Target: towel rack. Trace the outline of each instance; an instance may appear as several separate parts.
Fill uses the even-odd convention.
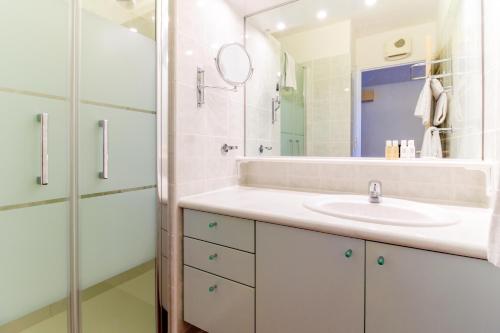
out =
[[[438,64],[449,63],[453,62],[451,58],[442,58],[444,59],[439,59],[426,62],[422,62],[414,64],[410,66],[410,74],[411,80],[437,79],[441,79],[454,76],[452,72],[448,73],[433,74],[429,75],[419,76],[415,76],[415,69],[419,67],[423,67],[429,65],[431,66],[431,73],[432,71],[432,66]],[[448,85],[443,87],[444,91],[449,92],[453,92],[453,85]]]
[[[431,130],[433,131],[437,131],[441,133],[449,132],[452,133],[454,132],[454,129],[451,127],[447,128],[436,128]]]

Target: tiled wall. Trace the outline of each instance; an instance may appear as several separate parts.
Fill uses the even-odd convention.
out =
[[[252,58],[253,65],[255,70],[253,76],[246,86],[246,156],[271,156],[280,155],[280,129],[281,125],[280,116],[281,109],[276,112],[276,122],[272,124],[271,103],[272,99],[276,94],[276,85],[279,81],[281,45],[277,40],[255,28],[247,21],[246,36],[246,47]],[[261,154],[258,149],[261,144],[267,147],[272,147],[272,150],[266,150]]]
[[[484,51],[485,69],[485,106],[485,158],[489,160],[494,160],[498,161],[500,158],[500,44],[497,39],[500,34],[500,22],[497,15],[500,11],[500,2],[496,0],[484,0],[484,29],[485,47]]]
[[[214,59],[220,46],[232,42],[243,43],[243,18],[235,13],[223,0],[200,1],[194,0],[177,1],[177,20],[175,82],[176,97],[175,114],[176,156],[177,172],[175,181],[179,195],[193,194],[231,185],[236,183],[235,157],[243,155],[243,91],[241,87],[237,93],[214,89],[205,89],[205,105],[197,108],[196,91],[196,68],[200,65],[205,71],[205,81],[206,85],[229,86],[220,78],[215,66]],[[225,143],[238,146],[238,150],[225,154],[221,153],[221,146]]]
[[[464,1],[452,0],[440,23],[439,50],[439,58],[451,58],[452,62],[443,63],[444,72],[453,72],[453,76],[442,79],[445,86],[452,85],[453,89],[448,93],[449,99],[448,118],[444,127],[453,127],[455,131],[447,136],[447,149],[451,158],[467,158],[480,159],[482,142],[482,65],[481,52],[482,48],[481,41],[481,1]]]
[[[344,54],[310,61],[303,64],[307,69],[306,90],[306,103],[307,117],[306,134],[307,156],[315,156],[346,157],[351,155],[351,132],[351,54]]]
[[[214,59],[220,46],[227,43],[236,42],[243,43],[244,34],[243,17],[235,13],[224,0],[174,0],[171,9],[173,11],[174,29],[170,46],[175,50],[170,59],[174,77],[170,82],[173,89],[173,106],[170,110],[169,123],[169,207],[167,233],[163,238],[169,241],[168,261],[164,259],[170,270],[165,269],[165,274],[170,274],[170,278],[163,276],[163,285],[170,286],[170,294],[164,293],[169,299],[169,313],[171,317],[169,323],[169,332],[184,332],[182,293],[182,218],[177,204],[180,197],[199,193],[237,184],[236,158],[243,155],[244,133],[244,106],[243,89],[239,89],[238,93],[213,89],[205,89],[205,104],[201,107],[197,107],[196,90],[196,81],[197,67],[202,67],[205,71],[205,84],[210,85],[227,87],[226,83],[220,78],[215,66]],[[225,143],[238,146],[238,150],[222,153],[221,146]]]
[[[334,192],[364,194],[368,194],[368,184],[370,180],[381,180],[384,195],[446,204],[454,204],[484,207],[489,205],[490,178],[489,167],[485,166],[480,167],[476,166],[464,167],[456,164],[433,166],[417,162],[409,163],[402,163],[385,161],[371,162],[353,159],[325,160],[300,160],[290,161],[274,159],[259,161],[240,161],[240,184],[247,186],[277,188],[319,192]]]

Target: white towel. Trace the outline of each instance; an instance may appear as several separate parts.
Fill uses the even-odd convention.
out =
[[[440,137],[439,132],[436,127],[430,127],[425,132],[421,150],[421,158],[442,158],[442,152],[441,141]]]
[[[434,115],[433,125],[436,126],[443,124],[445,120],[447,115],[448,105],[448,99],[447,95],[444,91],[440,96],[436,104]]]
[[[489,238],[487,253],[487,258],[489,262],[496,266],[500,267],[500,216],[495,213],[492,215],[490,227]],[[500,205],[497,198],[496,206]],[[498,211],[500,207],[496,207],[495,210]],[[497,195],[499,194],[497,191]]]
[[[433,78],[430,83],[434,99],[438,100],[441,95],[444,91],[444,89],[441,82],[437,79]]]
[[[284,60],[283,81],[283,87],[296,90],[297,89],[296,70],[296,66],[294,58],[287,52],[284,52]]]
[[[437,101],[435,108],[434,114],[433,125],[438,126],[444,123],[447,115],[448,105],[448,97],[442,84],[438,79],[432,79],[430,84],[433,96]]]
[[[423,87],[418,99],[414,114],[417,117],[422,118],[422,125],[426,126],[430,125],[431,117],[432,102],[432,98],[431,79],[426,79]]]

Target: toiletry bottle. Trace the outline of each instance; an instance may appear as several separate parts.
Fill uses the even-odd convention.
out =
[[[400,153],[399,149],[399,145],[398,140],[393,140],[392,143],[392,159],[399,159]]]
[[[408,143],[408,147],[407,149],[408,153],[408,157],[412,159],[416,157],[416,152],[415,147],[414,140],[409,140]]]
[[[407,140],[401,140],[400,153],[400,158],[403,159],[407,159],[409,157],[408,154]]]
[[[385,158],[389,160],[392,159],[392,142],[389,140],[386,141],[385,152]]]

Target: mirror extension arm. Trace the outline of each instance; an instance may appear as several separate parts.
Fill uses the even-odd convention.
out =
[[[213,89],[219,89],[228,91],[237,92],[237,86],[229,87],[224,87],[205,85],[204,80],[205,71],[202,69],[198,67],[197,70],[197,103],[198,107],[201,107],[205,102],[204,89],[208,88]]]

